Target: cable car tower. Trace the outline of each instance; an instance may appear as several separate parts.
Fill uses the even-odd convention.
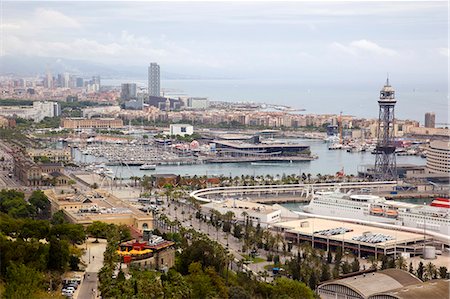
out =
[[[379,105],[379,114],[377,138],[375,167],[374,172],[374,178],[378,180],[384,181],[397,180],[397,174],[395,150],[394,137],[394,109],[396,102],[395,95],[395,91],[389,83],[389,78],[387,78],[386,83],[380,92],[380,96],[378,101]]]

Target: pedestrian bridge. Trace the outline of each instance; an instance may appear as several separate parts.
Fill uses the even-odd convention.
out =
[[[219,187],[207,188],[194,191],[190,193],[190,196],[199,201],[205,202],[218,201],[232,197],[251,197],[255,198],[262,197],[266,198],[271,197],[287,196],[294,197],[307,197],[314,191],[327,191],[338,189],[344,192],[351,190],[358,190],[370,192],[383,192],[395,190],[398,184],[398,181],[383,181],[379,182],[356,182],[334,183],[297,184],[267,185],[243,186]]]

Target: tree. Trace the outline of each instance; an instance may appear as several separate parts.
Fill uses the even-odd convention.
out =
[[[356,257],[351,264],[351,271],[354,272],[358,272],[360,269],[360,264],[358,259]]]
[[[60,239],[69,241],[73,244],[81,244],[85,241],[86,237],[86,233],[83,226],[79,224],[64,223],[62,224],[53,225],[50,230],[50,234],[51,236],[55,236]]]
[[[378,267],[378,260],[374,257],[376,256],[371,255],[368,259],[371,265],[370,268],[376,270]]]
[[[312,288],[310,289],[315,290],[318,283],[318,278],[317,280],[316,272],[314,271],[312,271],[310,276],[308,284],[309,288]]]
[[[244,287],[237,285],[239,286],[230,286],[228,292],[228,298],[231,299],[251,299],[251,296]]]
[[[339,277],[340,271],[340,264],[335,264],[334,269],[333,267],[332,275],[334,279],[335,277],[335,279]]]
[[[425,278],[426,280],[430,280],[436,278],[437,274],[436,267],[433,263],[429,262],[425,267]]]
[[[173,269],[169,269],[167,275],[161,277],[163,285],[164,293],[164,298],[173,299],[179,298],[184,299],[190,298],[191,289],[185,278],[179,273]]]
[[[447,275],[448,271],[447,267],[443,266],[442,266],[441,267],[440,266],[438,270],[439,274],[439,277],[442,279],[447,279]]]
[[[343,274],[347,274],[351,272],[352,268],[349,262],[348,261],[344,261],[341,266],[342,272]]]
[[[327,262],[328,264],[332,263],[332,255],[331,250],[328,250],[327,255]]]
[[[202,269],[202,264],[195,262],[189,265],[189,275],[187,279],[191,286],[192,292],[192,298],[212,298],[216,297],[216,293],[213,285],[210,276],[205,274]]]
[[[423,280],[424,276],[424,266],[421,260],[418,265],[418,267],[416,271],[416,275],[419,279]]]
[[[336,264],[340,264],[340,263],[342,259],[342,248],[338,247],[340,248],[337,248],[335,255],[335,262]]]
[[[387,269],[388,267],[388,257],[385,255],[383,255],[381,259],[381,270]]]
[[[402,270],[407,270],[407,265],[405,259],[402,255],[399,255],[395,261],[395,267]]]
[[[331,279],[330,267],[329,264],[325,263],[322,263],[321,270],[321,275],[320,280],[321,282],[326,281]]]
[[[96,238],[95,242],[98,242],[98,238],[106,238],[108,229],[108,224],[105,223],[100,221],[94,221],[92,224],[87,227],[87,233],[91,236]]]
[[[28,200],[34,209],[34,214],[39,216],[43,218],[47,218],[49,217],[50,209],[50,203],[47,197],[42,191],[38,190],[32,193]]]
[[[6,280],[6,286],[5,291],[3,295],[4,298],[32,298],[34,294],[39,288],[42,284],[43,278],[42,274],[32,268],[26,266],[22,264],[18,264],[10,263],[7,269]]]
[[[51,220],[51,224],[56,225],[61,224],[68,223],[66,219],[65,220],[64,212],[62,210],[58,210],[60,211],[55,212],[52,217]]]
[[[273,297],[282,298],[291,298],[296,299],[294,298],[302,299],[315,298],[313,291],[304,284],[304,283],[286,278],[282,277],[276,279],[274,283],[273,292]]]
[[[238,224],[236,224],[234,225],[233,236],[239,239],[241,238],[242,232],[242,226]]]
[[[65,270],[69,260],[69,247],[67,241],[57,239],[56,237],[52,236],[49,242],[50,248],[49,246],[48,269],[61,271]]]

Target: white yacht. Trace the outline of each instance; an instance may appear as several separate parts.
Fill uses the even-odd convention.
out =
[[[139,169],[142,170],[154,170],[156,169],[156,165],[152,164],[144,164],[140,166]]]
[[[345,194],[338,191],[332,192],[316,192],[309,204],[303,208],[305,212],[319,215],[355,219],[392,224],[421,229],[428,230],[448,235],[450,231],[450,208],[435,205],[429,206],[412,204],[387,200],[385,198],[373,195],[353,195],[349,193]]]

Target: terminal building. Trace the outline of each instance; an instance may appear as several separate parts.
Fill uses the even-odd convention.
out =
[[[333,280],[325,282],[319,286],[316,291],[320,298],[325,299],[414,299],[437,298],[448,298],[449,290],[449,280],[440,279],[423,282],[418,278],[406,271],[397,269],[388,269],[375,272],[367,273],[351,276],[346,278]]]
[[[278,223],[273,225],[273,227],[284,233],[285,239],[296,244],[303,242],[311,243],[314,248],[319,248],[328,251],[334,251],[338,248],[342,248],[343,252],[348,251],[352,252],[359,257],[372,255],[378,258],[378,255],[389,255],[394,256],[402,254],[413,256],[422,254],[424,250],[424,245],[429,244],[434,245],[433,241],[431,237],[420,234],[394,230],[365,225],[325,219],[313,218],[296,220]]]
[[[281,143],[251,143],[236,141],[215,140],[216,148],[219,151],[224,151],[240,153],[245,154],[267,154],[285,156],[294,156],[304,154],[309,154],[310,150],[309,146],[297,144]]]

